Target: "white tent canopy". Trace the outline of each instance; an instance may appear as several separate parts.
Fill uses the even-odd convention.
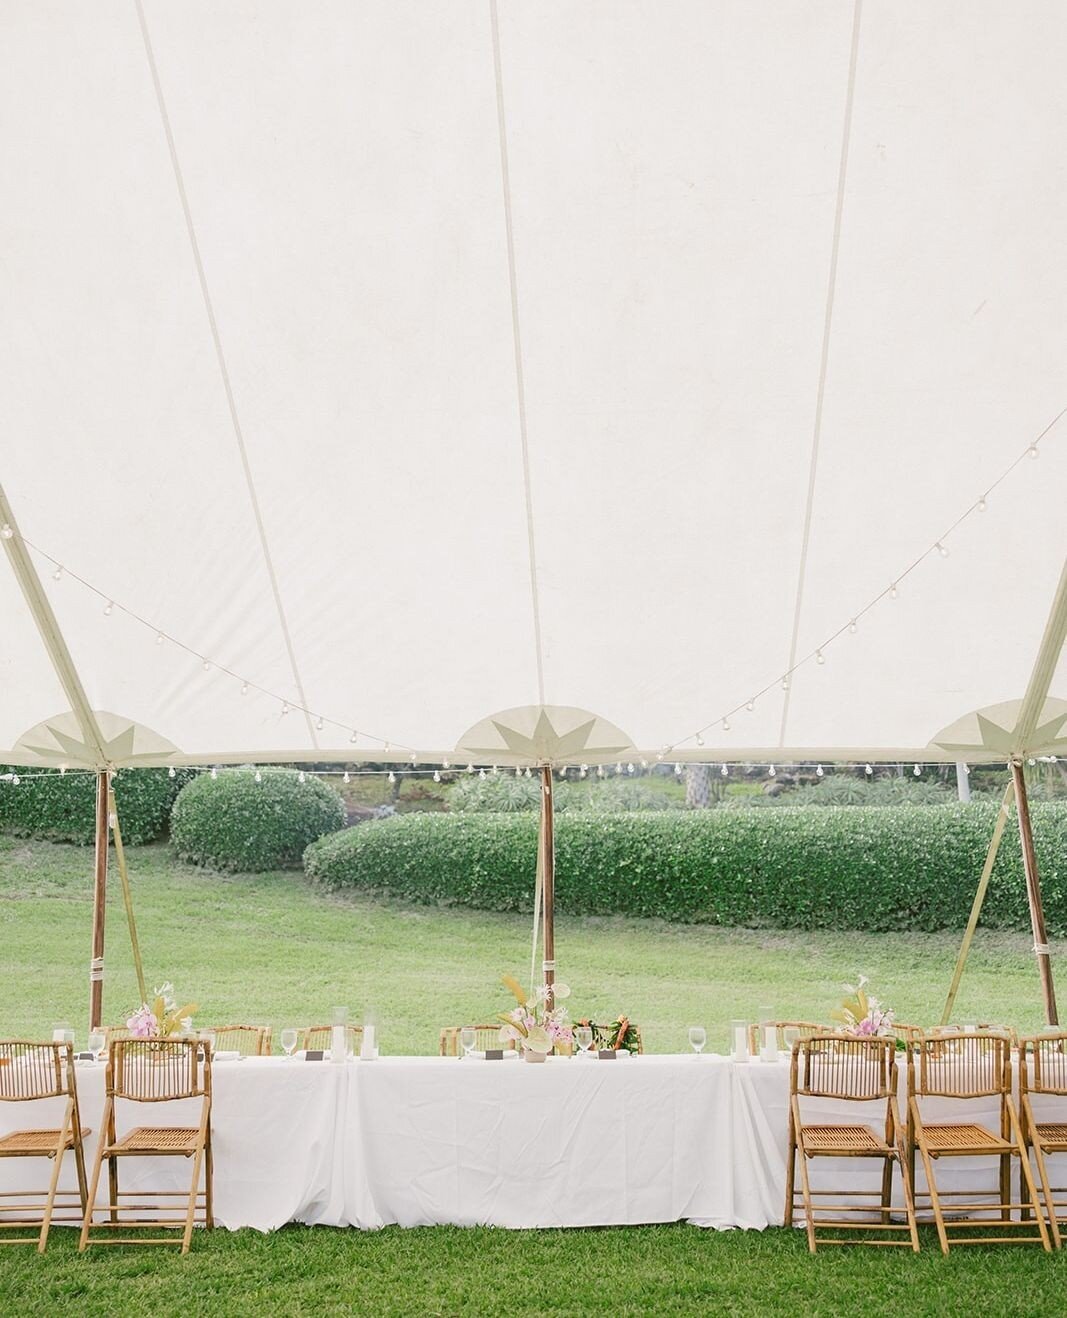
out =
[[[597,758],[565,741],[584,716],[601,720],[604,751],[681,759],[994,759],[1067,747],[1063,522],[1067,408],[1067,188],[1062,149],[1067,9],[1056,0],[1020,9],[1006,0],[840,0],[596,0],[592,3],[226,0],[97,4],[8,0],[0,39],[0,169],[9,199],[0,212],[0,479],[7,564],[0,564],[0,763],[92,764],[444,759],[495,710],[561,711],[562,760]]]

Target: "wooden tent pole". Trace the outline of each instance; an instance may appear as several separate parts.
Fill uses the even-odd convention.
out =
[[[546,1006],[551,1010],[554,1004],[552,989],[555,978],[554,937],[554,806],[552,769],[550,765],[543,765],[541,770],[542,782],[541,838],[542,846],[543,916],[543,964],[544,982],[547,987]]]
[[[1051,969],[1050,951],[1047,940],[1036,854],[1034,847],[1026,786],[1022,761],[1016,758],[1011,764],[1016,800],[1018,822],[1034,942],[1034,948],[1040,974],[1047,1024],[1058,1025],[1058,1015]]]
[[[104,952],[105,906],[109,840],[109,815],[108,810],[110,786],[108,770],[100,770],[97,775],[95,831],[95,869],[93,899],[92,948],[90,968],[90,994],[89,1027],[91,1032],[101,1026]]]
[[[1014,791],[1013,781],[1009,780],[1003,796],[961,946],[941,1020],[941,1025],[947,1025],[950,1021],[954,1004],[998,852],[1009,812],[1009,801]]]
[[[109,786],[108,799],[109,818],[126,913],[134,963],[141,1003],[147,1002],[148,998],[144,977],[143,967],[132,902],[132,896],[125,856],[114,788]]]

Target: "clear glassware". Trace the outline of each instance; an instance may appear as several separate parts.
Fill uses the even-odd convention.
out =
[[[294,1028],[286,1028],[281,1031],[280,1039],[282,1048],[287,1058],[291,1058],[297,1042],[298,1036],[298,1031]]]
[[[575,1038],[580,1050],[580,1055],[587,1055],[593,1043],[593,1032],[591,1027],[587,1026],[578,1026],[575,1031]]]
[[[52,1041],[62,1043],[73,1043],[74,1037],[74,1032],[68,1022],[60,1022],[53,1027],[52,1036]]]
[[[795,1045],[799,1042],[800,1036],[800,1031],[798,1027],[792,1026],[786,1026],[783,1031],[783,1039],[786,1051],[791,1055]]]
[[[699,1056],[706,1044],[706,1029],[702,1026],[690,1026],[688,1030],[688,1036],[689,1042],[695,1053]]]
[[[91,1031],[88,1036],[88,1050],[91,1054],[94,1062],[98,1061],[100,1054],[103,1050],[106,1044],[106,1035],[101,1031]]]
[[[469,1058],[474,1050],[476,1042],[476,1033],[474,1027],[463,1027],[460,1032],[460,1043],[463,1050],[463,1054],[464,1058]]]
[[[215,1031],[210,1029],[201,1029],[199,1032],[199,1037],[202,1043],[206,1045],[206,1050],[214,1055],[217,1037]]]
[[[731,1059],[736,1062],[747,1062],[749,1057],[748,1024],[745,1020],[731,1020],[730,1030],[731,1046]]]

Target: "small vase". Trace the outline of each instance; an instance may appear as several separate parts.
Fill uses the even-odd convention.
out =
[[[529,1063],[543,1063],[546,1059],[546,1054],[527,1048],[523,1048],[523,1054],[524,1060]]]

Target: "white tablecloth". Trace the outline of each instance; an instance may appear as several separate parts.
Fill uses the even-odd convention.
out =
[[[374,1228],[384,1225],[490,1224],[509,1228],[633,1224],[687,1220],[700,1226],[761,1228],[782,1222],[787,1138],[788,1062],[733,1064],[717,1056],[648,1056],[607,1061],[550,1058],[544,1065],[435,1058],[384,1058],[338,1064],[251,1058],[214,1066],[215,1213],[219,1226],[271,1230],[289,1221]],[[185,1159],[126,1160],[121,1167],[123,1189],[175,1189],[188,1184],[189,1166]],[[103,1106],[104,1065],[77,1065],[83,1124],[92,1127],[86,1159],[94,1154]],[[191,1122],[190,1106],[126,1104],[120,1108],[119,1126]],[[946,1186],[992,1190],[996,1168],[991,1160],[945,1163]],[[20,1126],[57,1124],[62,1108],[52,1100],[30,1116],[24,1104],[0,1103],[0,1134]],[[876,1189],[882,1167],[862,1160],[835,1160],[833,1176]],[[21,1160],[0,1160],[0,1189],[12,1188],[28,1165]],[[830,1104],[823,1109],[831,1121],[860,1119],[856,1105]],[[969,1107],[966,1119],[997,1123],[996,1104]],[[73,1187],[73,1161],[68,1155],[63,1184]],[[947,1117],[945,1105],[932,1102],[928,1115]]]

